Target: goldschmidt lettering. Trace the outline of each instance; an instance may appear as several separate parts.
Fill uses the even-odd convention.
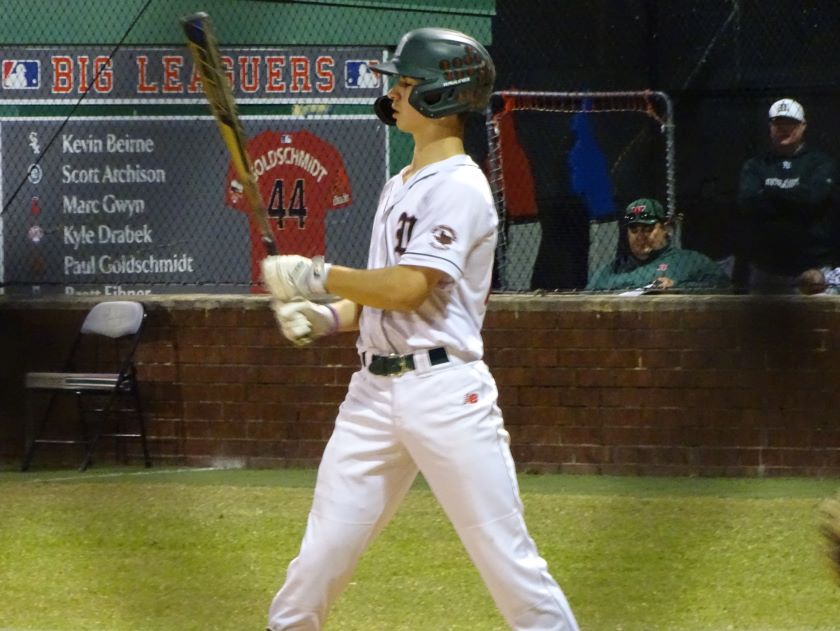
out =
[[[328,172],[318,159],[305,150],[285,146],[272,149],[254,160],[254,170],[258,179],[265,172],[277,166],[284,165],[292,165],[297,166],[310,174],[320,182]]]
[[[194,272],[194,258],[186,253],[176,254],[169,257],[159,257],[152,255],[143,257],[132,255],[121,255],[117,257],[110,255],[92,255],[85,258],[78,258],[71,256],[64,256],[64,274],[70,276],[81,276],[97,274],[170,274]]]

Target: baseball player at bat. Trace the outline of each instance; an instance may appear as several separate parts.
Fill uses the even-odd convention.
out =
[[[566,598],[548,570],[526,528],[508,437],[497,401],[497,387],[484,361],[481,331],[490,285],[497,234],[497,215],[486,177],[464,150],[463,137],[466,112],[484,110],[496,75],[489,53],[474,38],[452,30],[423,27],[404,34],[391,60],[374,68],[393,79],[392,88],[374,106],[381,120],[414,137],[413,161],[385,185],[374,217],[367,269],[353,269],[299,256],[271,256],[262,263],[263,280],[275,299],[275,311],[284,335],[298,345],[337,331],[357,330],[361,369],[354,374],[320,464],[313,502],[299,553],[289,566],[285,582],[270,606],[268,631],[322,629],[331,606],[348,583],[361,555],[394,514],[420,470],[448,516],[509,627],[519,631],[572,631],[578,628]],[[317,304],[309,300],[328,293],[342,298],[329,304]]]

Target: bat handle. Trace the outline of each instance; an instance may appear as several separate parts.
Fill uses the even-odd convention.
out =
[[[278,255],[279,253],[276,243],[270,237],[263,236],[261,239],[264,246],[266,252],[268,256]]]

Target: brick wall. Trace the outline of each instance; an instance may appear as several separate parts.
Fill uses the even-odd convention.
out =
[[[617,297],[493,297],[485,326],[486,358],[496,378],[515,457],[521,470],[625,474],[726,475],[823,475],[840,474],[840,297],[689,297],[685,296]],[[316,465],[352,372],[358,368],[353,335],[340,335],[299,350],[288,345],[277,331],[264,297],[158,297],[146,302],[149,316],[139,355],[141,385],[155,464],[272,466]],[[19,462],[23,448],[26,398],[22,385],[25,371],[51,367],[61,360],[90,303],[78,299],[29,302],[0,298],[0,462]],[[39,452],[35,465],[79,462],[79,451],[48,447]],[[105,443],[99,460],[113,460],[120,454]],[[128,446],[127,461],[139,462],[137,445]]]

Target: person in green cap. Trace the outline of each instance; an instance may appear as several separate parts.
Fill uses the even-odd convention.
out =
[[[663,206],[656,199],[642,198],[632,202],[627,206],[624,217],[628,249],[627,253],[619,252],[616,258],[595,273],[586,286],[585,290],[594,291],[629,290],[658,291],[668,290],[683,291],[718,291],[730,288],[730,281],[719,265],[701,253],[676,247],[671,240],[671,222]]]

